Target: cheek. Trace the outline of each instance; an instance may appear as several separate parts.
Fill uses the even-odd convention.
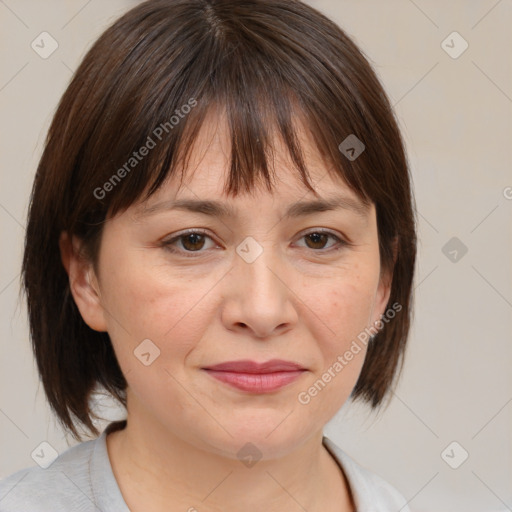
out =
[[[310,300],[314,311],[325,326],[321,331],[325,334],[318,339],[324,339],[329,351],[336,350],[341,350],[361,333],[369,324],[377,286],[378,277],[374,268],[360,265],[349,271],[341,273],[327,283],[323,282],[311,291]]]
[[[340,290],[333,290],[330,295],[330,299],[326,305],[329,309],[330,323],[334,332],[336,333],[336,338],[345,340],[357,336],[361,330],[367,327],[371,312],[374,292],[367,288],[363,289],[357,286],[347,284]]]
[[[311,408],[307,407],[309,413],[316,414],[321,410],[328,415],[335,414],[348,398],[358,378],[365,359],[368,336],[365,331],[369,324],[378,278],[378,274],[373,267],[360,264],[349,272],[341,272],[326,285],[324,281],[312,289],[308,301],[314,314],[308,313],[312,321],[310,328],[315,337],[319,364],[304,390],[311,401]]]
[[[365,360],[367,346],[356,338],[361,331],[361,325],[364,326],[365,318],[357,318],[349,313],[360,314],[357,309],[348,308],[337,316],[337,321],[333,322],[336,334],[330,335],[318,341],[319,358],[322,362],[304,383],[296,397],[297,407],[301,414],[308,418],[307,422],[316,422],[320,426],[330,421],[347,401],[358,379]]]
[[[168,268],[150,266],[134,259],[133,261],[125,260],[110,266],[108,276],[105,280],[104,304],[109,316],[109,325],[108,330],[119,361],[124,371],[140,370],[140,361],[136,359],[134,352],[143,340],[149,339],[158,349],[160,353],[152,366],[170,368],[183,360],[201,338],[211,319],[206,309],[208,302],[208,294],[215,282],[215,276],[192,281],[169,272]]]
[[[109,324],[109,334],[120,366],[127,380],[132,394],[138,397],[138,401],[153,410],[171,410],[184,421],[190,408],[194,405],[179,383],[184,382],[186,378],[184,362],[203,337],[211,319],[206,311],[208,290],[212,289],[212,283],[208,280],[199,280],[192,286],[187,280],[167,275],[160,271],[148,271],[141,265],[137,272],[125,272],[121,266],[111,277],[111,292],[108,298],[109,308],[118,318]]]

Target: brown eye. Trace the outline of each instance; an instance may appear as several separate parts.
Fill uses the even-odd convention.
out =
[[[195,256],[195,252],[199,257],[202,253],[206,253],[208,249],[215,246],[211,237],[201,231],[193,230],[195,231],[190,231],[161,242],[162,247],[163,247],[170,252],[179,254],[185,256]],[[207,242],[209,239],[213,244],[208,248]]]
[[[305,247],[319,252],[323,250],[327,251],[333,249],[340,249],[350,244],[332,233],[325,231],[313,231],[300,237],[305,240]],[[329,238],[335,241],[332,243],[328,246]]]
[[[208,249],[215,248],[215,244],[212,238],[205,232],[195,230],[180,234],[166,241],[162,241],[161,245],[168,251],[179,255],[191,257],[209,253]],[[335,251],[341,249],[351,244],[330,232],[316,230],[301,236],[306,242],[305,248],[320,253]],[[329,239],[335,241],[329,245]],[[208,247],[208,240],[213,244]]]
[[[195,233],[191,233],[184,235],[180,236],[179,239],[182,240],[182,244],[185,249],[191,251],[196,251],[202,249],[204,245],[205,241],[205,236],[201,234]]]
[[[312,233],[305,236],[305,239],[310,241],[311,243],[312,244],[307,243],[307,247],[314,249],[323,249],[329,238],[329,235],[328,235],[324,233]]]

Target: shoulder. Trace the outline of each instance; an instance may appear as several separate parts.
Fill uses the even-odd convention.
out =
[[[89,471],[89,466],[94,448],[98,440],[92,440],[83,442],[66,450],[55,459],[47,469],[37,466],[22,469],[0,480],[0,512],[22,511],[27,512],[77,510],[90,510],[93,502]]]
[[[399,491],[379,475],[359,464],[332,441],[324,436],[323,443],[341,466],[347,478],[354,497],[356,507],[358,512],[395,512],[399,510],[402,512],[410,512],[406,499]]]

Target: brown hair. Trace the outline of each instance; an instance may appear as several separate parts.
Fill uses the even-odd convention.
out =
[[[321,13],[297,0],[149,0],[131,9],[102,34],[87,53],[61,99],[47,135],[44,151],[38,166],[31,196],[22,273],[27,298],[32,345],[45,392],[62,425],[79,440],[77,425],[84,426],[97,435],[89,398],[98,384],[126,406],[126,381],[118,364],[108,334],[90,329],[82,319],[70,292],[69,279],[60,258],[59,237],[63,230],[82,239],[89,258],[96,264],[103,222],[137,201],[147,199],[185,160],[207,113],[216,106],[224,109],[229,123],[232,145],[229,179],[225,191],[230,194],[251,190],[257,177],[272,190],[272,175],[267,164],[272,126],[281,135],[304,184],[312,191],[293,120],[301,116],[332,172],[341,177],[364,202],[376,205],[381,267],[394,272],[389,304],[398,303],[402,308],[396,319],[386,324],[369,346],[363,368],[351,395],[353,399],[364,399],[375,409],[382,402],[402,368],[411,315],[412,284],[416,252],[416,236],[411,183],[403,142],[389,100],[365,56],[344,32]],[[366,145],[359,157],[351,160],[337,148],[352,133]],[[135,159],[134,152],[149,144],[150,137],[156,145],[143,158]],[[394,262],[393,241],[397,238],[397,254]]]

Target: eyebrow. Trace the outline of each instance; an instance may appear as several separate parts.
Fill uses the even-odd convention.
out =
[[[145,208],[139,209],[135,215],[135,219],[141,219],[155,214],[162,211],[179,210],[183,210],[215,217],[227,218],[228,217],[236,217],[236,211],[230,206],[221,202],[210,200],[186,199],[178,199],[176,200],[168,200],[160,202]],[[302,201],[295,202],[288,207],[284,214],[284,218],[294,218],[306,216],[315,213],[343,209],[352,212],[366,220],[370,209],[370,204],[363,203],[350,197],[337,195],[331,198]]]

